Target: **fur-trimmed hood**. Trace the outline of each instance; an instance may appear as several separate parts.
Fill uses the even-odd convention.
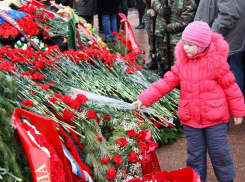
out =
[[[229,51],[229,46],[227,42],[224,39],[222,35],[214,32],[212,32],[211,37],[211,42],[209,46],[204,53],[198,55],[194,57],[189,58],[183,48],[184,44],[182,40],[180,40],[177,44],[175,48],[175,55],[177,59],[177,61],[179,61],[183,64],[189,60],[190,59],[196,59],[200,61],[205,62],[205,66],[208,68],[213,69],[219,67],[219,64],[220,66],[222,62],[226,62],[227,60],[228,55]]]

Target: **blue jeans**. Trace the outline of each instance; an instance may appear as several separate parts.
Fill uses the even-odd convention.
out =
[[[240,88],[242,92],[243,90],[243,66],[242,62],[243,52],[238,53],[234,54],[229,57],[229,63],[231,72],[234,74],[236,82]]]
[[[103,28],[105,35],[105,40],[111,39],[109,40],[115,41],[115,36],[112,36],[113,31],[114,32],[117,32],[117,14],[114,14],[110,15],[102,15],[102,20]]]

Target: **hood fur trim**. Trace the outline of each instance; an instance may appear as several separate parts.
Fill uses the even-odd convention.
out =
[[[212,31],[211,38],[211,42],[209,46],[206,51],[202,54],[196,56],[190,59],[197,59],[202,62],[204,62],[206,67],[212,69],[219,67],[222,63],[227,61],[227,59],[229,52],[229,47],[228,43],[224,40],[224,37],[220,34],[213,32]],[[180,40],[177,44],[175,48],[175,55],[178,61],[179,61],[183,64],[187,62],[190,58],[191,57],[188,57],[183,48],[184,44],[182,40]]]

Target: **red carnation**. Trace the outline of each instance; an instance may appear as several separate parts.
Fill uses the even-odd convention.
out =
[[[139,160],[138,159],[138,155],[136,153],[132,152],[130,152],[130,155],[128,157],[128,161],[134,163],[138,162]]]
[[[61,99],[62,99],[63,96],[61,95],[63,94],[57,93],[53,95],[56,96],[54,97]]]
[[[103,115],[101,116],[109,121],[111,120],[111,117],[106,115]]]
[[[100,163],[101,161],[102,166],[103,164],[107,165],[109,163],[110,159],[110,158],[107,154],[105,157],[101,158]]]
[[[126,138],[122,137],[123,138],[119,138],[116,142],[116,146],[117,145],[123,148],[124,147],[127,145],[127,141]]]
[[[95,135],[99,142],[102,142],[102,137],[101,137],[97,134],[95,134]]]
[[[133,74],[135,70],[133,69],[135,68],[127,68],[126,71],[128,74]]]
[[[76,98],[76,101],[80,103],[80,105],[82,105],[88,100],[85,95],[79,94],[78,94]]]
[[[92,110],[90,110],[88,111],[86,117],[87,115],[87,119],[92,119],[97,118],[97,116],[96,111]]]
[[[118,153],[117,155],[113,156],[113,159],[116,164],[117,169],[122,162],[122,159]]]
[[[117,173],[115,169],[113,168],[109,168],[106,172],[106,179],[112,180],[115,179]]]
[[[127,136],[128,134],[131,138],[135,138],[133,137],[138,136],[138,133],[133,129],[127,131]]]
[[[69,111],[69,109],[65,109],[63,112],[63,119],[66,120],[70,121],[71,120],[75,117],[75,114]]]
[[[72,102],[72,97],[67,95],[66,95],[61,99],[66,105],[70,106],[70,105]]]
[[[50,87],[50,85],[49,84],[45,84],[42,86],[43,90],[47,91]]]
[[[31,100],[26,100],[21,103],[21,104],[31,108],[35,105],[34,104]]]
[[[70,107],[73,109],[78,109],[78,108],[80,105],[80,103],[75,100],[72,100],[71,104],[70,102]]]
[[[142,66],[141,65],[137,65],[135,68],[137,69],[135,70],[141,70],[142,68]]]

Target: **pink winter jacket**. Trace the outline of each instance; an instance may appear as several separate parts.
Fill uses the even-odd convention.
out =
[[[178,116],[182,124],[196,128],[203,128],[223,123],[228,123],[230,118],[229,109],[233,117],[241,117],[245,116],[245,107],[243,95],[240,89],[236,83],[234,75],[230,72],[230,68],[227,59],[229,48],[228,44],[220,34],[212,33],[211,43],[207,50],[202,54],[191,58],[187,56],[183,48],[183,40],[179,41],[175,48],[175,55],[177,59],[176,63],[171,69],[171,71],[167,72],[162,79],[155,83],[151,84],[151,86],[140,94],[137,98],[147,107],[148,107],[179,85],[180,85],[180,99],[178,103]]]

